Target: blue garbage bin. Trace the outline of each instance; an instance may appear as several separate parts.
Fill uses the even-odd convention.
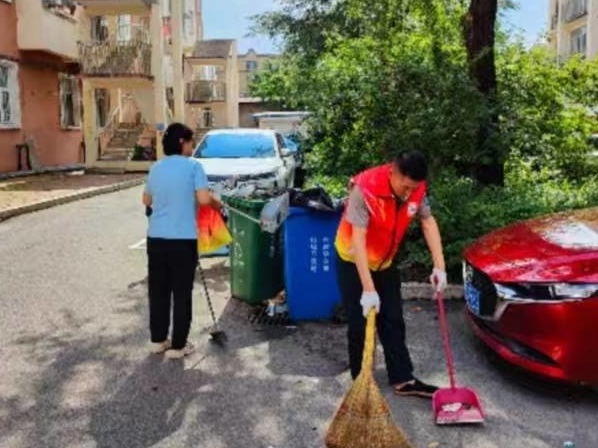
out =
[[[341,215],[340,213],[318,211],[305,208],[292,207],[284,225],[284,263],[285,285],[290,318],[294,321],[331,319],[334,315],[335,307],[340,302],[340,293],[337,285],[336,272],[336,257],[334,242]]]

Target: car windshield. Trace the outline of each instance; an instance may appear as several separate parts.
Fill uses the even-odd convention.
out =
[[[197,148],[194,156],[198,158],[268,158],[275,157],[274,139],[269,135],[265,134],[241,133],[219,133],[217,134],[207,135]]]

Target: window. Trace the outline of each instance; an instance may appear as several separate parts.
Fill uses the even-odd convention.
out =
[[[171,11],[172,9],[171,4],[171,0],[165,0],[161,2],[161,14],[163,18],[169,18],[171,15]]]
[[[80,99],[78,81],[76,77],[67,75],[60,75],[59,87],[60,91],[60,101],[61,125],[62,129],[79,128],[81,124],[80,103]]]
[[[216,66],[205,66],[194,65],[192,68],[192,81],[217,81],[218,77],[218,70]]]
[[[0,128],[8,129],[12,129],[20,127],[20,103],[18,79],[18,67],[16,63],[4,60],[0,60]]]
[[[205,108],[201,113],[201,123],[200,127],[206,128],[210,128],[214,127],[214,116],[213,112],[211,108]]]
[[[190,38],[194,37],[195,33],[195,22],[194,18],[195,14],[195,10],[193,2],[195,0],[185,0],[183,10],[183,33],[186,38]]]
[[[131,15],[119,15],[118,18],[118,22],[117,37],[119,41],[130,41],[132,38],[132,30]]]
[[[106,41],[108,38],[109,32],[106,18],[102,16],[91,17],[91,38],[93,41],[102,42]]]
[[[570,47],[571,55],[579,54],[585,57],[587,53],[587,26],[582,27],[577,29],[571,33],[570,43]]]
[[[247,71],[255,71],[258,69],[258,65],[257,61],[247,61],[246,63],[246,67]]]

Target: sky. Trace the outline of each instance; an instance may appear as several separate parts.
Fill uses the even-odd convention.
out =
[[[231,38],[238,39],[239,51],[244,54],[250,47],[261,53],[268,53],[277,52],[276,44],[263,37],[248,37],[251,25],[250,16],[278,8],[278,0],[203,0],[203,9],[205,32],[205,39]],[[548,14],[548,0],[518,0],[519,4],[518,10],[510,12],[507,16],[508,22],[516,29],[522,32],[529,45],[535,43],[542,32],[546,31]]]

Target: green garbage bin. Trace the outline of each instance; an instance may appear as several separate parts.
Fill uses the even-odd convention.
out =
[[[230,248],[231,272],[231,288],[232,296],[250,304],[259,304],[274,297],[284,289],[281,231],[272,234],[262,231],[259,224],[247,218],[244,214],[259,220],[261,212],[267,201],[236,198],[224,198],[226,203],[232,208],[229,212],[229,225],[233,238]]]

